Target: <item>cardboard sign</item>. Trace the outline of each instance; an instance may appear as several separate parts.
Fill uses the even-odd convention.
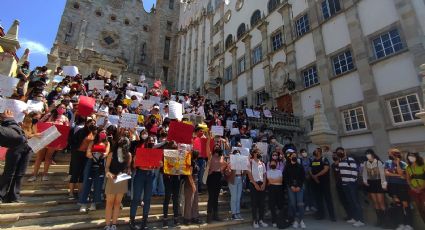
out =
[[[136,151],[136,157],[134,162],[134,166],[144,168],[146,169],[157,168],[161,167],[161,162],[163,159],[163,149],[153,149],[141,148],[137,148]]]
[[[213,136],[223,136],[224,134],[224,127],[222,126],[211,126],[211,132]]]
[[[138,126],[138,116],[137,114],[123,113],[121,117],[120,123],[120,127],[125,128],[130,128],[130,129],[134,128]]]
[[[253,110],[251,109],[246,109],[246,113],[247,117],[255,117],[254,114]]]
[[[43,132],[41,137],[34,137],[28,140],[28,144],[31,148],[33,151],[35,153],[39,151],[51,143],[59,137],[60,137],[61,133],[59,132],[55,126],[51,126]]]
[[[263,113],[266,118],[272,118],[272,114],[270,110],[264,110]]]
[[[249,156],[250,154],[250,152],[248,148],[240,147],[232,147],[232,154],[234,150],[239,150],[240,154],[244,156]]]
[[[138,101],[141,102],[143,101],[144,95],[143,93],[135,92],[137,91],[126,90],[126,97],[127,99],[131,99],[132,96],[136,96]]]
[[[91,80],[88,82],[89,86],[89,90],[93,90],[95,89],[100,90],[104,90],[104,81],[102,80]]]
[[[22,122],[26,114],[22,113],[28,109],[28,105],[25,102],[11,99],[1,99],[0,97],[0,113],[2,113],[5,111],[4,110],[8,109],[13,113],[14,119],[17,122]]]
[[[264,142],[257,142],[256,145],[259,150],[260,150],[262,155],[266,155],[268,152],[268,144]]]
[[[75,66],[63,66],[63,72],[65,76],[69,76],[74,77],[78,74],[79,74],[79,71],[77,67]]]
[[[69,126],[59,125],[54,125],[50,123],[38,122],[37,125],[37,130],[38,132],[42,132],[46,130],[52,126],[55,126],[61,135],[61,136],[54,140],[54,141],[47,145],[47,147],[51,148],[62,149],[66,148],[68,143],[68,138],[70,130],[70,128]]]
[[[4,97],[11,97],[14,92],[19,81],[19,79],[18,78],[10,77],[3,75],[0,74],[0,95],[2,95]]]
[[[28,113],[35,112],[42,112],[44,108],[44,103],[41,101],[37,101],[29,100],[27,101],[28,109]]]
[[[252,145],[252,140],[250,139],[240,139],[240,140],[242,147],[246,148],[251,149]]]
[[[54,75],[53,82],[58,83],[62,82],[64,78],[63,76],[57,75],[55,77]]]
[[[95,98],[93,98],[85,96],[80,96],[79,99],[78,110],[78,114],[83,117],[86,117],[91,115],[94,111],[95,104],[96,102]]]
[[[194,126],[190,125],[180,122],[175,121],[171,121],[170,123],[168,137],[167,135],[167,140],[172,141],[176,141],[177,143],[192,144],[192,138],[194,130]]]
[[[249,165],[250,165],[249,161],[248,156],[240,155],[234,154],[236,155],[231,154],[230,157],[230,165],[232,170],[249,170]]]
[[[181,120],[183,117],[183,105],[179,103],[172,101],[170,101],[169,104],[169,118],[172,119],[176,119]]]
[[[164,174],[173,175],[191,175],[191,152],[183,150],[164,150]]]

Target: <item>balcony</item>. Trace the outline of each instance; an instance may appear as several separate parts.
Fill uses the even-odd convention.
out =
[[[272,118],[268,118],[263,116],[263,114],[261,114],[261,118],[247,118],[249,124],[254,125],[259,128],[263,126],[264,124],[269,129],[276,130],[300,132],[302,132],[302,129],[300,127],[300,119],[297,117],[280,112],[274,112],[273,110],[272,114]]]

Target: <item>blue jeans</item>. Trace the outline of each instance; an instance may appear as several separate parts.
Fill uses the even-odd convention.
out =
[[[314,196],[311,183],[312,183],[311,179],[306,179],[304,183],[304,202],[306,207],[313,207],[315,206],[314,201]]]
[[[201,158],[198,158],[197,161],[198,167],[199,165],[198,178],[198,191],[202,190],[201,189],[203,176],[205,170],[206,164],[206,160]]]
[[[160,169],[155,169],[157,170],[154,170],[153,190],[152,190],[154,195],[164,195],[164,188],[163,175],[160,171]]]
[[[143,192],[143,200],[144,204],[143,209],[143,219],[147,219],[149,214],[153,183],[154,173],[152,170],[145,170],[137,169],[134,174],[132,181],[132,198],[130,206],[130,219],[135,219],[138,207],[141,203],[141,196]]]
[[[343,191],[347,200],[349,210],[349,214],[354,220],[359,221],[363,221],[363,216],[361,204],[358,195],[358,191],[357,184],[354,182],[350,183],[345,183],[342,185]]]
[[[289,204],[288,209],[289,207],[289,214],[295,218],[296,216],[299,220],[299,221],[303,220],[304,214],[304,203],[303,198],[304,200],[303,192],[304,194],[304,190],[302,187],[301,190],[298,192],[293,192],[289,186],[288,188],[288,192]]]
[[[242,177],[240,176],[236,176],[234,180],[234,184],[228,183],[228,186],[230,191],[231,197],[231,201],[230,205],[231,207],[231,211],[233,215],[238,214],[240,214],[240,206],[242,191]]]
[[[92,159],[88,159],[84,169],[83,180],[83,189],[80,195],[79,202],[79,203],[83,204],[87,204],[89,199],[88,200],[91,189],[93,184],[94,190],[93,198],[92,202],[95,203],[101,203],[102,188],[103,186],[104,178],[104,174],[100,171],[104,171],[97,167],[92,167],[93,165],[93,161]]]

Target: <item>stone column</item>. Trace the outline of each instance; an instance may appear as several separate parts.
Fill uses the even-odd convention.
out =
[[[251,68],[252,61],[251,60],[251,41],[252,37],[249,33],[242,38],[242,40],[245,45],[245,73],[247,81],[247,101],[248,105],[253,105],[255,101],[254,100],[255,95],[253,91],[253,72]]]
[[[188,75],[188,81],[186,81],[186,91],[187,93],[191,91],[192,90],[193,78],[191,70],[192,64],[192,54],[193,56],[192,45],[193,27],[193,25],[191,24],[188,29],[188,38],[187,43],[188,41],[187,54],[187,66],[186,75]]]
[[[265,92],[269,92],[270,95],[271,93],[271,75],[270,58],[269,54],[271,50],[270,43],[268,35],[268,29],[267,29],[269,22],[268,22],[264,20],[257,27],[257,29],[261,32],[262,40],[261,46],[262,46],[263,61],[263,65],[265,84]],[[251,83],[248,87],[248,94],[252,96],[248,98],[248,104],[252,106],[255,102],[255,94],[253,91],[253,77],[251,72]],[[272,97],[270,100],[266,103],[269,105],[271,101],[273,101]]]
[[[423,101],[422,102],[422,110],[419,112],[415,114],[415,116],[421,119],[425,126],[425,64],[422,64],[420,67],[421,73],[420,71],[421,78],[422,76],[422,81],[421,85]]]
[[[237,48],[238,48],[235,43],[232,48],[228,51],[232,54],[232,100],[237,101],[238,99],[238,86],[237,81],[238,83],[237,76]]]
[[[203,16],[202,17],[202,40],[200,45],[201,51],[200,50],[201,55],[200,62],[199,60],[200,66],[201,78],[200,87],[201,85],[200,93],[203,94],[205,93],[203,85],[204,85],[206,77],[205,74],[205,65],[206,59],[205,61],[206,47],[205,41],[206,33],[206,19],[205,15]]]
[[[17,62],[14,55],[19,48],[20,48],[20,44],[18,40],[19,21],[15,20],[10,28],[4,37],[0,37],[0,45],[3,49],[4,52],[0,53],[0,74],[2,74],[8,76],[15,76],[16,74]]]

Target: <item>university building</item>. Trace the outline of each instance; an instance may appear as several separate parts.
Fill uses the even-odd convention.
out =
[[[425,151],[425,125],[414,115],[421,110],[423,98],[419,66],[425,62],[425,4],[423,0],[228,0],[187,0],[180,6],[179,27],[177,39],[176,88],[181,91],[192,92],[196,90],[217,94],[219,98],[235,102],[239,105],[277,107],[282,111],[293,114],[300,119],[300,127],[303,132],[299,140],[311,150],[314,146],[308,136],[312,130],[316,102],[320,101],[322,110],[327,119],[330,128],[337,133],[337,141],[331,147],[341,145],[352,152],[362,152],[368,148],[374,148],[382,157],[390,147],[398,147],[405,151]]]

